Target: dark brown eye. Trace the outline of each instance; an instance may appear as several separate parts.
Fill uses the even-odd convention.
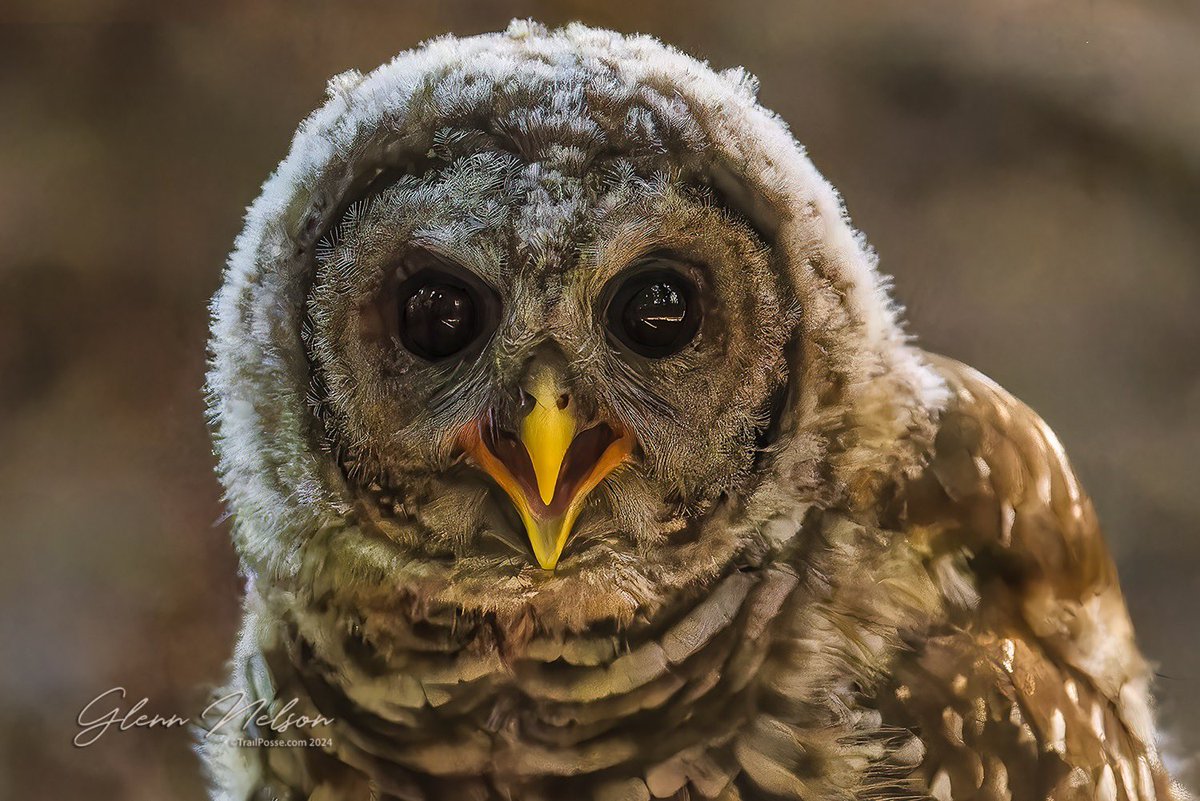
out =
[[[469,287],[444,274],[432,273],[407,282],[401,288],[399,325],[401,340],[405,347],[417,355],[430,360],[443,359],[460,352],[475,340],[481,328],[480,304]]]
[[[676,272],[668,270],[647,270],[632,276],[618,289],[609,306],[608,323],[610,329],[620,341],[637,353],[650,358],[662,358],[679,351],[693,339],[698,329],[701,317],[695,284]]]

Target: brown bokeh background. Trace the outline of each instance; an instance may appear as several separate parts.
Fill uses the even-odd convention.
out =
[[[1186,2],[961,0],[884,4],[727,0],[324,4],[304,1],[180,5],[178,14],[151,0],[101,0],[90,5],[10,1],[0,11],[0,572],[0,798],[200,799],[204,787],[183,730],[111,732],[88,749],[70,747],[80,707],[101,691],[119,684],[157,713],[197,714],[205,685],[218,680],[235,632],[239,589],[200,402],[207,304],[246,205],[285,150],[295,124],[322,100],[325,78],[348,68],[367,69],[432,35],[502,29],[511,16],[590,23],[658,35],[723,67],[742,64],[762,78],[762,101],[784,114],[877,249],[922,343],[982,368],[1039,410],[1059,432],[1096,501],[1115,551],[1142,643],[1159,666],[1161,711],[1181,773],[1197,784],[1200,720],[1200,176],[1200,6]]]

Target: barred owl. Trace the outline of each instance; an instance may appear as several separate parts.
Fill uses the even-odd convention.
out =
[[[1157,756],[1144,662],[1093,509],[1053,433],[1032,411],[970,367],[920,350],[903,331],[873,256],[782,121],[755,102],[756,81],[740,70],[719,72],[648,37],[516,22],[503,34],[437,39],[369,73],[339,75],[250,210],[213,305],[209,407],[246,587],[243,629],[224,690],[315,719],[302,733],[250,720],[250,744],[212,731],[200,741],[218,799],[938,799],[1164,800],[1176,794]]]

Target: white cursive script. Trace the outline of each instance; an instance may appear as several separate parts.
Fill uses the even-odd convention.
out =
[[[272,713],[267,699],[248,701],[244,692],[238,691],[229,694],[212,702],[202,713],[202,719],[208,720],[210,713],[219,713],[221,705],[231,701],[229,710],[207,731],[204,738],[241,716],[245,716],[240,728],[248,730],[252,725],[279,733],[285,732],[293,728],[315,728],[332,724],[335,720],[320,715],[312,716],[292,714],[292,710],[299,702],[294,698]]]
[[[115,726],[122,732],[135,728],[170,728],[188,724],[190,719],[176,715],[167,716],[142,714],[141,710],[150,702],[144,697],[135,703],[128,711],[122,712],[119,705],[93,718],[94,707],[99,706],[104,699],[117,695],[121,699],[126,698],[126,690],[122,687],[114,687],[93,699],[82,709],[77,718],[77,722],[81,729],[74,738],[74,745],[80,748],[90,746],[108,731]]]
[[[300,700],[294,698],[279,707],[264,699],[248,700],[244,692],[236,691],[217,699],[208,705],[199,718],[205,724],[212,717],[219,716],[203,735],[205,739],[236,720],[239,728],[248,731],[253,727],[277,733],[284,733],[295,728],[315,728],[331,725],[335,719],[320,715],[310,716],[293,712]],[[114,687],[100,694],[87,703],[76,718],[80,729],[73,740],[74,745],[81,748],[91,746],[110,730],[125,731],[137,728],[171,728],[191,724],[191,718],[173,714],[166,716],[142,712],[150,700],[144,696],[125,711],[121,703],[127,696],[125,687]]]

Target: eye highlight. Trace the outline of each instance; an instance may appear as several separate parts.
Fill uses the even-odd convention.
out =
[[[431,269],[423,271],[402,284],[399,290],[399,333],[402,344],[415,355],[430,360],[445,359],[462,351],[477,339],[483,327],[483,303],[476,291],[465,282],[443,272]]]
[[[696,335],[702,317],[696,285],[679,272],[667,266],[665,262],[655,261],[648,267],[625,279],[613,295],[607,310],[607,324],[610,331],[620,342],[636,353],[649,358],[663,358],[682,350]]]

